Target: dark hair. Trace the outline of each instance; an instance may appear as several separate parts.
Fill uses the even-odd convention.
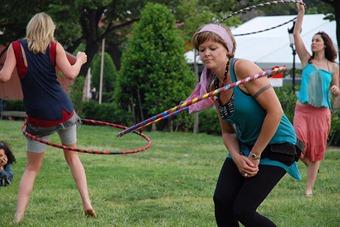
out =
[[[334,63],[337,56],[337,52],[331,39],[328,34],[322,31],[319,32],[318,32],[314,35],[320,35],[324,42],[325,48],[325,55],[326,59]],[[311,58],[313,59],[314,57],[314,53],[313,53]]]
[[[7,164],[12,164],[12,163],[16,162],[16,159],[14,155],[7,144],[5,142],[1,141],[0,142],[0,149],[3,149],[4,150],[8,160]]]

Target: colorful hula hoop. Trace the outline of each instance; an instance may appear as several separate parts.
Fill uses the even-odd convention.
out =
[[[187,107],[202,100],[216,95],[223,91],[225,91],[240,85],[257,79],[263,77],[270,77],[276,74],[281,73],[286,71],[288,69],[285,67],[277,67],[279,68],[269,69],[251,76],[249,76],[241,80],[225,85],[225,86],[204,94],[202,96],[186,101],[181,104],[160,113],[132,126],[127,128],[123,130],[117,134],[117,137],[120,137],[132,131],[134,132],[149,125],[159,121],[168,117],[179,113],[187,109]]]
[[[152,144],[151,138],[147,136],[141,132],[133,132],[144,139],[147,143],[143,146],[131,149],[125,149],[127,150],[122,149],[110,150],[97,150],[93,149],[75,148],[70,147],[63,145],[50,142],[42,139],[38,137],[27,132],[26,131],[26,123],[22,126],[22,131],[25,136],[31,139],[50,146],[57,148],[64,149],[81,153],[95,154],[100,155],[124,155],[138,153],[146,150],[150,148]],[[128,127],[120,125],[102,121],[87,119],[82,119],[82,123],[86,125],[107,126],[114,128],[122,129],[126,129]]]
[[[243,8],[234,12],[233,12],[226,17],[219,20],[216,22],[221,22],[225,21],[234,16],[240,14],[245,13],[249,11],[253,10],[257,8],[264,7],[272,5],[281,4],[287,4],[294,3],[305,4],[300,1],[296,0],[273,0],[275,1],[270,1],[262,3],[260,3],[250,6]],[[267,31],[280,27],[293,21],[297,18],[296,17],[294,18],[289,20],[285,22],[269,28],[256,31],[238,34],[232,34],[235,36],[243,36],[248,35],[255,34]]]

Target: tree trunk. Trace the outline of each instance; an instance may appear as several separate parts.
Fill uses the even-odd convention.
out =
[[[195,112],[197,113],[194,113],[194,124],[193,133],[195,133],[195,134],[199,132],[199,112]]]
[[[87,55],[87,63],[82,66],[80,74],[82,75],[86,75],[86,73],[94,56],[97,52],[99,48],[98,42],[101,42],[101,39],[99,39],[98,23],[101,17],[103,11],[86,8],[88,9],[82,11],[80,19],[80,21],[83,31],[83,35],[86,39],[86,49],[85,51]]]
[[[156,123],[153,123],[152,126],[152,131],[156,131],[157,130]]]

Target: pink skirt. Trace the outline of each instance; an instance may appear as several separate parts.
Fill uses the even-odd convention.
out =
[[[307,158],[313,162],[319,161],[324,159],[324,155],[326,151],[327,147],[327,141],[330,130],[331,122],[331,114],[330,109],[326,108],[317,108],[310,105],[305,105],[297,103],[295,109],[294,119],[293,122],[297,137],[305,143],[305,150],[303,156]]]

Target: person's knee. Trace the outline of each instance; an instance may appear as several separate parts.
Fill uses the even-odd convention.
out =
[[[233,207],[233,213],[238,220],[242,223],[248,223],[249,220],[253,220],[252,219],[255,214],[255,210],[249,209],[249,208],[248,204],[242,204],[244,205],[236,204]]]
[[[71,165],[75,165],[73,164],[80,162],[80,160],[77,152],[67,150],[65,151],[64,152],[64,156],[66,161],[69,166]]]
[[[213,199],[215,206],[231,207],[233,203],[233,199],[232,197],[225,194],[222,194],[215,191],[214,196],[213,194]]]

